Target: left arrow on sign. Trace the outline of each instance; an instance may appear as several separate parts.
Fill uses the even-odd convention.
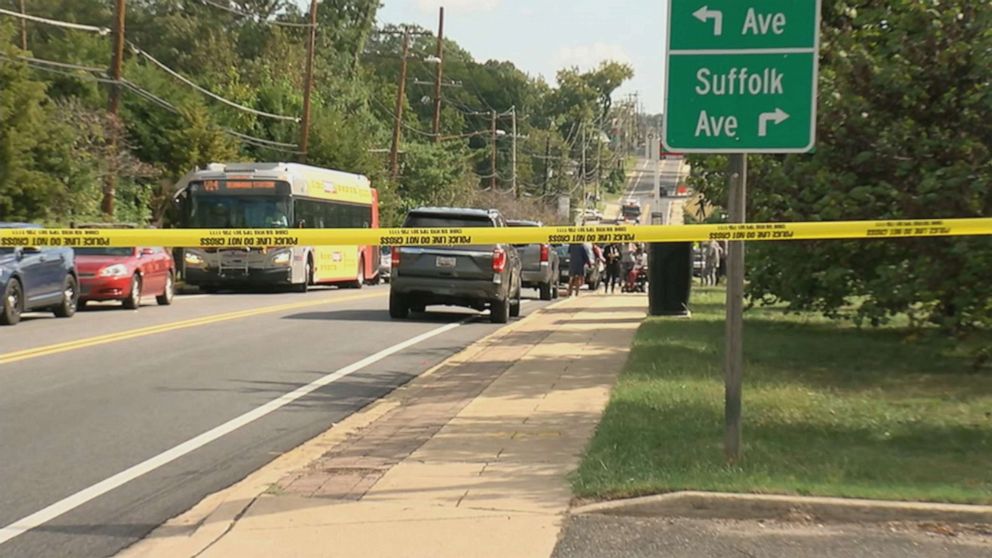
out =
[[[774,112],[764,113],[760,114],[758,125],[759,129],[758,133],[759,137],[763,137],[767,136],[767,127],[769,120],[775,124],[779,124],[788,119],[791,116],[780,108],[776,108]]]
[[[715,36],[722,36],[722,23],[723,15],[721,11],[717,10],[709,10],[708,6],[705,5],[693,13],[694,17],[700,21],[705,23],[708,19],[714,19],[714,28],[713,32]]]

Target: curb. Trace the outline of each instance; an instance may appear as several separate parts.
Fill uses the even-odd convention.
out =
[[[728,519],[804,521],[832,523],[936,522],[966,524],[992,524],[992,506],[913,502],[904,502],[822,497],[716,493],[692,491],[669,493],[579,506],[569,511],[573,515],[597,514],[602,515],[644,517],[674,517],[704,519]]]

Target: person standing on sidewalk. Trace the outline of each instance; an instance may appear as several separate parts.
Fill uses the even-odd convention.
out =
[[[569,269],[570,279],[567,296],[573,296],[573,292],[577,296],[582,285],[585,281],[585,273],[586,267],[592,263],[590,252],[584,244],[580,243],[574,243],[569,245]]]
[[[719,264],[722,257],[722,249],[716,241],[711,240],[704,245],[704,258],[703,281],[703,286],[714,286],[717,284]]]
[[[604,256],[606,261],[606,279],[604,283],[604,292],[614,293],[617,285],[621,279],[621,260],[622,256],[620,244],[613,243],[607,246],[604,252]]]

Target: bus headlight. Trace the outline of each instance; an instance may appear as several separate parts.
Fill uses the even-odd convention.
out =
[[[204,264],[203,258],[199,255],[194,253],[186,252],[184,255],[184,260],[187,265],[196,266],[200,266]]]
[[[292,251],[284,251],[278,253],[274,256],[272,261],[276,265],[288,265],[292,258]]]

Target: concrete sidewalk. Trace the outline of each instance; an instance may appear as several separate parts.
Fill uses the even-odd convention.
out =
[[[546,557],[552,554],[572,496],[565,476],[573,470],[605,407],[611,387],[626,358],[634,334],[644,316],[645,298],[636,296],[585,295],[550,307],[498,332],[233,487],[205,499],[199,506],[167,523],[121,555],[130,557],[187,556],[222,557],[318,556],[407,557]]]

